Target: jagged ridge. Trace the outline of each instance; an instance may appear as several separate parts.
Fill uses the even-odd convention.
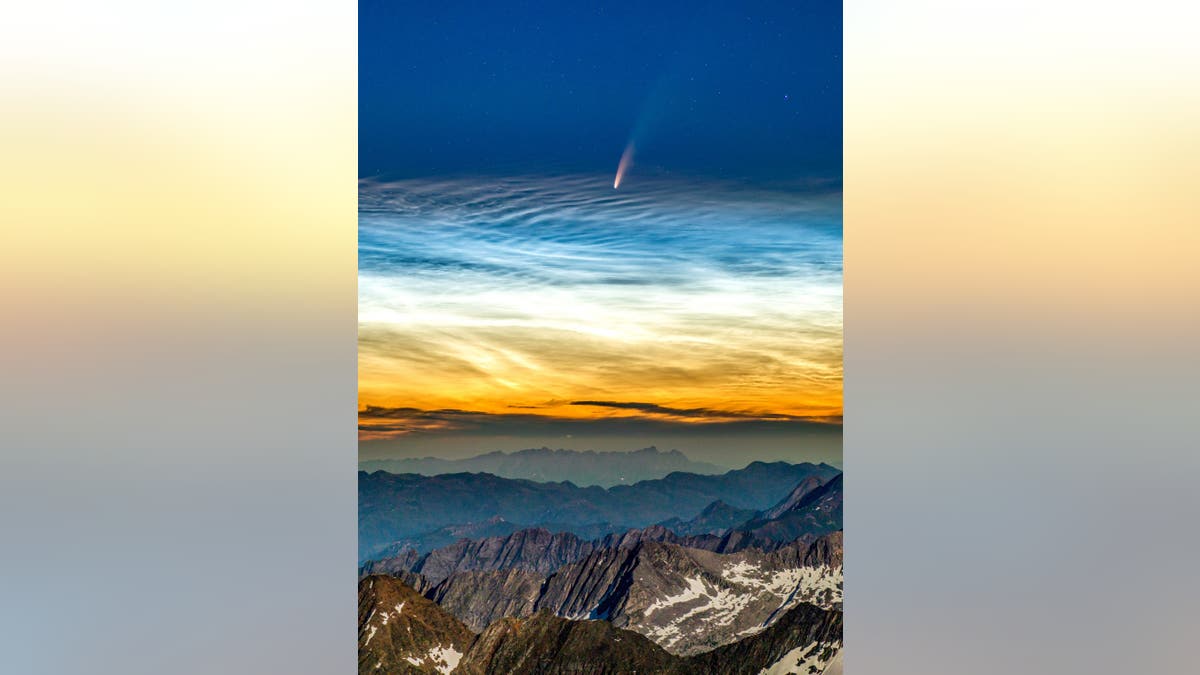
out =
[[[727,555],[645,540],[632,546],[599,549],[547,576],[517,569],[458,572],[433,585],[418,574],[412,582],[430,598],[478,631],[502,617],[528,616],[542,609],[570,619],[602,619],[644,634],[674,653],[688,654],[711,649],[766,626],[795,603],[809,602],[825,607],[839,607],[841,600],[841,535],[839,531],[807,546],[797,542],[769,553],[753,550]]]
[[[757,673],[774,666],[772,672],[819,673],[830,663],[839,662],[842,639],[842,613],[803,603],[787,611],[773,626],[736,643],[688,658],[672,655],[646,638],[603,621],[563,619],[543,610],[527,618],[505,618],[493,623],[476,635],[464,629],[455,619],[396,580],[385,577],[367,577],[360,582],[360,621],[359,672],[385,675],[400,673],[438,673],[442,675],[497,675],[515,673],[541,675],[641,673],[739,675]],[[381,618],[388,607],[397,611],[386,622]],[[465,644],[465,654],[453,646]]]
[[[828,480],[838,473],[836,469],[827,465],[754,462],[743,469],[719,475],[702,475],[677,472],[660,479],[609,488],[579,487],[571,483],[545,483],[501,478],[490,474],[449,474],[429,477],[412,474],[359,473],[359,507],[360,559],[365,560],[390,543],[455,524],[481,522],[497,516],[514,523],[560,523],[568,529],[608,522],[644,527],[678,516],[697,513],[718,499],[739,509],[763,510],[773,505],[799,482],[812,475]]]

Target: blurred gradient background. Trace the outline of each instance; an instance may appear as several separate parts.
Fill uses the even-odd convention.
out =
[[[847,673],[1176,673],[1193,671],[1200,583],[1192,571],[1198,558],[1197,436],[1200,306],[1200,190],[1200,47],[1194,29],[1200,18],[1196,3],[970,2],[845,3],[845,404]]]
[[[350,673],[355,666],[356,13],[354,3],[116,1],[102,5],[59,1],[10,7],[0,25],[0,336],[0,570],[0,671],[18,673]],[[1195,4],[889,2],[849,0],[845,5],[845,463],[848,476],[847,667],[851,673],[1190,673],[1197,620],[1198,415],[1200,67]]]
[[[332,673],[353,671],[356,634],[356,15],[354,2],[51,2],[8,6],[0,23],[0,314],[3,318],[0,387],[0,549],[0,673]]]

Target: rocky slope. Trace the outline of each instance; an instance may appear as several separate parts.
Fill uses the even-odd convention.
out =
[[[500,516],[495,516],[481,523],[468,523],[446,526],[433,531],[404,538],[379,549],[369,557],[374,560],[410,555],[410,551],[422,554],[455,544],[465,539],[474,540],[507,536],[521,530],[542,529],[555,534],[568,533],[586,541],[622,533],[635,528],[609,523],[578,524],[548,523],[525,525],[507,522]]]
[[[517,569],[456,572],[435,585],[420,577],[410,582],[424,589],[424,594],[478,632],[499,618],[528,616],[542,609],[569,619],[601,619],[641,633],[673,653],[690,654],[718,647],[770,625],[789,608],[803,601],[827,608],[840,607],[842,595],[841,538],[840,531],[807,546],[798,542],[769,553],[753,549],[728,555],[646,540],[629,547],[598,548],[577,562],[566,564],[548,576]]]
[[[359,615],[358,660],[360,673],[398,674],[435,673],[446,675],[453,671],[474,640],[475,635],[464,624],[399,580],[391,577],[377,576],[362,579],[359,584]]]
[[[598,539],[586,540],[568,532],[553,533],[543,527],[520,530],[507,536],[487,538],[473,541],[465,539],[422,555],[410,549],[393,556],[363,563],[363,574],[399,574],[403,572],[418,572],[433,584],[453,574],[475,570],[507,570],[514,569],[549,574],[567,564],[577,561],[598,550],[631,547],[643,541],[658,541],[711,550],[719,546],[723,540],[715,535],[679,536],[661,525],[611,534]]]
[[[654,542],[644,542],[631,549],[603,550],[564,568],[546,580],[536,606],[571,619],[606,619],[616,626],[641,633],[672,653],[687,655],[702,652],[729,643],[767,627],[791,607],[805,601],[832,608],[841,602],[842,578],[841,567],[803,566],[798,551],[786,550],[767,554],[754,550],[728,555]]]
[[[837,469],[827,465],[754,462],[743,469],[712,476],[677,472],[660,479],[607,488],[577,486],[571,483],[538,483],[483,474],[462,473],[431,476],[378,472],[359,474],[359,523],[360,559],[367,559],[389,544],[451,525],[484,522],[495,517],[518,523],[561,523],[571,532],[573,526],[593,526],[599,523],[625,523],[632,527],[643,527],[675,517],[691,517],[718,500],[738,509],[766,510],[776,504],[806,478],[815,476],[825,481],[839,474]]]
[[[797,508],[806,496],[824,485],[825,481],[816,476],[809,476],[796,485],[788,495],[776,505],[762,513],[761,517],[766,520],[776,519],[788,512]],[[745,522],[751,518],[748,517],[739,522]]]
[[[808,604],[801,604],[791,609],[767,629],[742,640],[690,658],[684,662],[684,672],[706,673],[713,675],[831,675],[841,672],[843,629],[843,616],[841,611],[824,609]]]
[[[698,474],[722,474],[729,469],[708,463],[693,461],[677,450],[661,451],[654,446],[630,452],[586,451],[542,448],[508,452],[497,451],[465,459],[451,460],[430,457],[365,461],[360,463],[360,470],[370,472],[381,470],[391,473],[414,473],[428,476],[453,473],[489,473],[500,477],[548,482],[568,481],[581,486],[595,485],[605,487],[661,478],[673,472],[686,472]]]
[[[375,552],[372,556],[377,559],[400,556],[412,551],[420,553],[450,545],[463,539],[479,539],[498,536],[505,536],[523,528],[517,524],[508,522],[498,515],[483,521],[449,525],[424,533],[393,542]]]
[[[620,630],[603,621],[570,621],[542,612],[526,619],[508,618],[498,621],[483,632],[461,662],[456,675],[506,675],[518,673],[532,675],[564,675],[568,674],[623,675],[634,673],[679,673],[680,661],[638,634]]]
[[[588,540],[569,532],[556,532],[543,528],[522,529],[505,535],[472,540],[464,538],[424,554],[410,547],[363,563],[364,574],[418,572],[433,584],[455,573],[472,570],[496,570],[517,569],[547,574],[601,549],[632,546],[642,541],[657,541],[723,553],[735,553],[752,547],[770,551],[798,540],[805,544],[841,528],[842,512],[841,475],[825,483],[814,477],[806,478],[775,506],[760,512],[737,509],[716,500],[694,518],[673,530],[662,524],[610,534],[600,538]],[[717,529],[709,527],[748,514],[752,516],[736,526],[712,533],[685,534],[696,530]]]
[[[489,538],[477,541],[462,541],[434,551],[413,562],[411,569],[436,582],[456,572],[474,570],[518,569],[546,575],[590,552],[597,545],[569,533],[552,534],[547,530],[538,528],[519,531],[505,537]]]
[[[544,610],[523,618],[497,619],[476,636],[444,611],[395,579],[368,576],[360,584],[360,674],[425,673],[480,675],[523,673],[534,675],[657,673],[665,675],[704,674],[724,675],[840,673],[842,633],[842,612],[803,603],[786,610],[771,626],[748,635],[740,641],[688,657],[671,654],[642,635],[616,627],[609,621],[564,619]]]
[[[708,505],[696,516],[687,520],[677,517],[663,521],[657,524],[679,535],[718,535],[735,526],[742,524],[759,515],[756,511],[734,507],[718,499]],[[820,482],[815,477],[811,477],[804,482],[812,480]]]
[[[424,592],[427,597],[462,621],[472,630],[481,631],[499,619],[507,617],[524,617],[533,614],[547,577],[536,573],[520,570],[500,570],[496,571],[469,571],[456,574],[433,586],[428,586]]]
[[[842,474],[838,474],[826,482],[797,496],[804,483],[800,484],[793,492],[779,504],[753,519],[728,531],[716,551],[729,552],[753,547],[769,550],[788,542],[799,540],[809,542],[819,537],[842,529],[843,507]]]
[[[810,566],[823,565],[831,567],[842,568],[844,560],[844,532],[840,530],[818,539],[804,551],[803,564]]]
[[[831,665],[840,673],[842,637],[842,615],[840,611],[823,610],[811,605],[799,605],[769,629],[735,644],[688,658],[679,657],[668,653],[636,633],[615,628],[606,622],[567,620],[542,612],[525,619],[504,618],[484,630],[462,661],[455,675],[496,675],[518,673],[537,675],[593,674],[597,675],[638,673],[666,675],[803,675],[832,674]]]

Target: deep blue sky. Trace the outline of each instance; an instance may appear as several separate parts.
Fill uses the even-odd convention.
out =
[[[841,177],[842,59],[841,2],[820,1],[591,3],[558,1],[450,2],[411,3],[363,0],[360,4],[360,175],[400,177],[581,171],[612,172],[636,127],[638,147],[635,171],[733,178]]]

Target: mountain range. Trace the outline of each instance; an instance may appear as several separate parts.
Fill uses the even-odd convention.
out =
[[[755,549],[727,555],[656,542],[644,542],[627,549],[602,549],[547,576],[520,570],[473,571],[457,573],[426,589],[424,594],[476,631],[503,617],[526,617],[543,610],[568,619],[600,619],[644,635],[671,653],[686,655],[707,651],[763,630],[796,603],[807,602],[826,608],[838,608],[842,597],[841,564],[828,565],[827,551],[841,548],[840,532],[827,542],[764,553]]]
[[[526,673],[533,675],[555,675],[571,673],[619,674],[636,673],[738,675],[756,673],[828,673],[830,665],[841,670],[842,611],[800,602],[786,611],[771,626],[731,644],[687,657],[672,654],[637,632],[621,629],[609,621],[565,619],[543,610],[525,618],[508,617],[496,620],[476,635],[439,606],[420,596],[398,579],[385,576],[364,577],[359,583],[359,673],[425,673],[479,675]]]
[[[363,574],[412,572],[421,574],[432,585],[455,573],[476,570],[520,570],[548,574],[561,566],[577,561],[598,550],[631,547],[643,541],[663,542],[720,553],[733,553],[752,547],[767,551],[792,543],[806,544],[821,536],[841,529],[841,475],[824,483],[812,477],[806,478],[779,503],[763,511],[737,510],[715,500],[692,520],[678,522],[679,529],[687,532],[705,528],[714,523],[714,515],[744,517],[746,521],[729,528],[712,530],[701,534],[678,534],[663,524],[611,533],[592,539],[585,539],[570,532],[553,532],[548,528],[524,528],[502,535],[477,538],[463,537],[452,543],[427,552],[411,546],[387,546],[373,559],[362,563]],[[488,527],[442,528],[478,533],[510,524],[493,520]]]
[[[530,480],[505,478],[485,473],[460,473],[429,476],[383,472],[359,472],[359,560],[371,559],[390,546],[393,552],[414,538],[419,538],[441,528],[487,522],[495,519],[534,526],[553,522],[558,530],[585,536],[595,535],[598,527],[613,533],[628,528],[640,528],[681,517],[694,518],[719,500],[732,509],[761,511],[772,507],[809,477],[825,482],[841,473],[828,464],[753,463],[741,469],[713,475],[676,472],[659,479],[605,488],[595,486],[581,487],[569,482],[538,483]]]
[[[543,448],[529,449],[513,452],[496,451],[469,458],[454,460],[430,457],[360,461],[359,469],[369,473],[380,470],[392,473],[414,473],[428,476],[455,473],[487,473],[506,478],[523,479],[545,482],[569,481],[577,485],[609,487],[663,477],[674,472],[705,474],[724,473],[729,468],[692,460],[678,450],[661,451],[653,446],[630,452],[598,451],[583,451]]]
[[[660,525],[587,541],[568,533],[553,534],[543,529],[524,529],[507,536],[460,542],[422,555],[414,551],[364,564],[362,575],[387,574],[400,578],[478,632],[502,617],[526,617],[542,610],[569,619],[602,619],[643,634],[671,653],[687,655],[719,647],[770,625],[780,613],[799,601],[836,609],[841,603],[843,546],[840,528],[841,475],[827,482],[809,481],[774,506],[754,515],[743,528],[733,528],[723,535],[678,536]],[[787,542],[767,539],[773,534],[804,532]]]
[[[580,487],[570,482],[544,483],[471,472],[433,476],[359,472],[361,536],[375,539],[360,543],[359,673],[684,673],[841,673],[842,533],[843,481],[841,472],[827,464],[756,463],[715,476],[679,472],[630,485]]]
[[[554,533],[567,534],[584,540],[597,539],[630,530],[630,528],[609,523],[599,523],[587,525],[552,523],[541,524],[533,528],[504,520],[501,516],[494,516],[486,521],[446,526],[433,531],[403,538],[375,551],[371,557],[376,560],[399,556],[407,556],[452,546],[464,540],[476,540],[507,536],[528,529],[539,529]]]

